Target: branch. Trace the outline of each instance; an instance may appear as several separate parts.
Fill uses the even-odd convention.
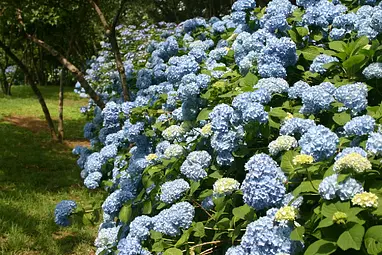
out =
[[[89,2],[97,13],[101,21],[101,22],[105,29],[107,34],[110,33],[111,28],[110,27],[103,13],[97,4],[92,0],[88,0]]]
[[[105,105],[101,98],[99,96],[93,89],[86,80],[84,75],[80,70],[61,54],[48,44],[32,35],[28,34],[25,30],[24,32],[26,37],[30,40],[38,45],[47,51],[53,56],[73,74],[80,83],[83,88],[84,88],[86,92],[97,105],[102,109],[106,106]],[[23,22],[20,9],[17,9],[16,13],[17,15],[17,19],[19,22],[19,24],[25,28],[25,24]]]
[[[120,7],[115,16],[113,22],[112,27],[113,31],[117,25],[118,22],[120,17],[124,10],[125,5],[127,2],[127,0],[122,0],[120,6]]]

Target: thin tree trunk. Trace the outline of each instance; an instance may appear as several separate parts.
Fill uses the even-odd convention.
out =
[[[60,73],[60,79],[59,98],[59,109],[58,128],[58,136],[59,142],[61,142],[62,144],[64,137],[64,122],[63,118],[64,102],[64,87],[65,71],[65,67],[63,66]]]
[[[73,64],[55,49],[45,42],[37,38],[36,37],[25,32],[26,37],[30,40],[38,45],[47,51],[53,56],[75,76],[77,80],[85,90],[86,92],[95,103],[98,106],[102,109],[106,106],[105,105],[101,98],[99,96],[92,88],[88,83],[85,78],[84,74]],[[19,22],[22,26],[25,26],[23,22],[21,14],[21,10],[17,10],[17,18]]]
[[[122,13],[125,5],[127,1],[123,0],[121,2],[120,7],[115,16],[112,25],[110,26],[101,10],[97,4],[97,3],[92,0],[88,0],[98,15],[104,28],[106,32],[106,36],[109,38],[111,44],[115,59],[117,69],[119,73],[121,84],[123,91],[123,95],[124,101],[129,101],[129,93],[127,85],[127,79],[124,66],[122,60],[116,36],[115,28]]]
[[[28,69],[22,62],[11,50],[8,46],[6,46],[0,39],[0,46],[4,51],[19,67],[23,72],[25,76],[26,80],[27,80],[38,99],[45,116],[51,135],[51,136],[53,140],[57,140],[57,135],[55,130],[53,121],[50,114],[49,110],[42,95],[40,91],[36,85]]]

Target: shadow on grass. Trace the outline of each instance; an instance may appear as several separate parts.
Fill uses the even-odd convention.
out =
[[[0,182],[13,182],[18,187],[24,190],[45,191],[57,191],[71,186],[79,181],[79,170],[76,166],[76,157],[70,154],[71,148],[64,145],[52,142],[45,132],[35,133],[27,129],[4,122],[0,122],[0,135],[1,139],[0,148],[0,168],[4,172],[0,177]],[[76,125],[72,123],[71,126]]]
[[[71,148],[66,145],[50,141],[49,135],[45,132],[34,132],[24,127],[20,127],[0,120],[0,254],[30,254],[20,252],[39,251],[31,254],[91,254],[91,246],[94,240],[96,231],[94,227],[84,227],[77,225],[64,229],[60,228],[53,223],[54,209],[57,202],[63,199],[72,199],[83,205],[90,202],[101,198],[102,194],[95,192],[90,192],[83,187],[79,169],[76,164],[76,157],[71,154]],[[66,124],[71,128],[83,126],[83,121],[67,120]],[[77,138],[71,131],[73,144]]]

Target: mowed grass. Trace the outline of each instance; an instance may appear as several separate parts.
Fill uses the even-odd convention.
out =
[[[84,206],[102,198],[101,192],[91,192],[83,187],[80,175],[80,170],[76,164],[76,157],[71,154],[72,147],[78,142],[82,142],[82,129],[86,120],[79,112],[79,107],[86,104],[86,100],[80,99],[68,88],[66,94],[64,114],[65,122],[65,137],[69,139],[71,143],[61,144],[51,141],[47,131],[40,105],[29,87],[13,87],[13,97],[0,96],[0,254],[94,254],[93,244],[97,230],[97,226],[84,226],[77,224],[67,228],[62,228],[55,225],[54,220],[54,210],[56,203],[64,199],[72,199]],[[58,95],[57,95],[58,87],[40,87],[41,91],[45,97],[53,118],[57,116]]]

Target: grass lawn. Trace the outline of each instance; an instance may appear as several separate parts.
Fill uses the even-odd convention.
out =
[[[76,157],[71,154],[72,146],[81,141],[83,124],[87,121],[79,112],[79,107],[86,104],[86,100],[80,99],[68,87],[64,104],[65,136],[70,142],[63,144],[51,142],[39,103],[29,87],[13,87],[13,97],[6,97],[0,94],[0,254],[94,254],[92,246],[98,227],[74,225],[68,228],[59,228],[53,221],[55,204],[63,199],[72,199],[83,205],[89,204],[103,196],[100,192],[91,192],[84,187],[79,174],[80,170],[76,164]],[[41,91],[45,97],[53,118],[57,120],[58,96],[57,97],[58,87],[40,87]]]

